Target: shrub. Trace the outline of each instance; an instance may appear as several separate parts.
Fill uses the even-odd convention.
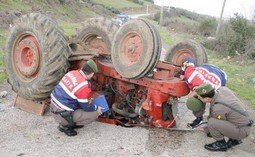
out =
[[[218,36],[218,39],[215,46],[216,51],[220,52],[222,53],[220,54],[233,56],[234,55],[240,55],[248,53],[246,52],[247,44],[251,42],[249,41],[255,39],[255,28],[250,24],[248,20],[237,14],[235,14],[235,17],[230,19],[224,26]]]
[[[215,35],[215,31],[217,26],[217,23],[215,19],[209,19],[202,21],[199,26],[199,29],[202,35],[205,36],[211,36]]]
[[[62,4],[62,6],[65,2],[65,0],[59,0],[60,4]]]
[[[255,39],[250,39],[252,40],[249,40],[245,48],[246,52],[246,54],[250,59],[254,59],[255,61]]]
[[[144,4],[143,0],[128,0],[130,1],[137,4],[142,5]]]
[[[221,53],[222,55],[227,56],[233,56],[238,53],[237,48],[236,42],[237,40],[237,35],[235,31],[234,31],[229,23],[226,23],[219,36],[218,37],[218,41],[217,39],[214,51],[215,50]]]
[[[154,0],[144,0],[148,2],[154,3]]]

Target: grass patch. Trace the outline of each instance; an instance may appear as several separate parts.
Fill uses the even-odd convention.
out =
[[[191,39],[195,40],[199,42],[202,42],[204,39],[204,37],[190,34],[191,33],[182,33],[176,32],[173,30],[169,30],[169,28],[160,26],[159,27],[158,22],[150,20],[150,23],[154,25],[158,30],[160,34],[162,40],[171,47],[172,46],[178,43],[187,39]],[[182,22],[183,20],[182,16],[181,18],[179,18]],[[194,21],[193,24],[195,24]]]
[[[254,95],[255,91],[255,83],[252,82],[252,79],[255,78],[255,70],[254,65],[248,63],[242,64],[228,60],[227,58],[220,58],[220,56],[215,55],[211,50],[209,54],[208,52],[209,59],[208,59],[210,64],[212,64],[216,65],[221,68],[227,73],[228,77],[227,87],[228,87],[234,91],[239,97],[245,100],[248,100],[255,109],[255,99]]]
[[[1,82],[7,79],[7,74],[6,76],[5,72],[0,71],[0,82]]]
[[[0,29],[0,48],[1,46],[0,53],[0,69],[4,69],[4,65],[3,58],[4,54],[3,50],[4,46],[8,31],[6,30],[8,29]]]
[[[81,21],[78,23],[71,22],[74,18],[75,14],[74,13],[70,13],[69,15],[68,13],[68,18],[64,19],[58,19],[58,23],[60,27],[64,30],[64,34],[68,36],[75,35],[76,33],[76,29],[79,28],[79,27],[83,21]],[[88,8],[84,8],[80,11],[82,12],[81,14],[88,16],[90,16],[92,13]]]
[[[175,45],[173,44],[177,41],[175,39],[169,31],[167,31],[167,29],[163,27],[160,27],[158,31],[160,32],[161,39],[166,43],[169,45]]]
[[[166,27],[159,26],[157,22],[150,20],[150,23],[154,25],[157,29],[158,30],[162,41],[164,41],[167,45],[172,46],[180,41],[184,40],[183,39],[183,34],[169,32]]]
[[[3,50],[6,38],[8,32],[7,29],[0,29],[0,48],[1,46],[0,53],[0,81],[2,81],[6,79],[7,77],[5,73],[4,72],[5,67],[4,64],[4,54]]]
[[[109,7],[118,8],[118,9],[131,7],[133,8],[137,8],[141,7],[141,5],[131,2],[127,0],[107,0],[109,1],[103,0],[94,0],[92,1],[98,4],[103,4],[105,6]]]
[[[77,29],[80,25],[80,23],[67,23],[63,21],[59,21],[61,22],[58,22],[60,27],[64,30],[64,34],[67,36],[77,35],[76,34],[76,27]]]
[[[0,5],[0,10],[2,11],[14,9],[25,10],[30,10],[31,8],[32,7],[28,4],[24,3],[20,0],[9,0],[7,1],[1,2]]]

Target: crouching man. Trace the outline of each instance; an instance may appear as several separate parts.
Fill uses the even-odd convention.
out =
[[[74,70],[69,72],[63,77],[59,83],[53,90],[51,94],[51,104],[50,104],[52,115],[57,123],[59,123],[58,130],[65,133],[68,136],[74,136],[78,134],[75,129],[83,127],[83,126],[92,122],[96,120],[98,116],[102,114],[102,107],[97,106],[95,105],[91,105],[89,102],[90,95],[92,90],[91,89],[89,81],[98,70],[96,63],[91,59],[86,62],[81,70]]]
[[[235,95],[235,93],[226,87],[220,87],[215,91],[210,84],[201,84],[195,91],[198,98],[204,103],[210,103],[210,109],[207,128],[201,129],[212,136],[216,141],[210,144],[204,145],[205,149],[212,151],[225,151],[229,148],[242,143],[241,140],[249,136],[251,128],[253,122],[249,116],[246,110],[245,110],[243,102]],[[225,141],[225,137],[229,138],[227,142]]]
[[[195,60],[194,59],[190,57],[186,57],[182,65],[180,79],[185,81],[189,88],[191,92],[189,93],[188,97],[192,97],[195,93],[195,89],[200,85],[206,83],[210,83],[215,90],[222,86],[226,86],[227,80],[227,75],[223,70],[218,67],[214,65],[207,64],[203,64],[196,66]],[[205,111],[204,107],[197,111],[193,111],[193,115],[197,118],[192,122],[187,124],[189,125],[188,126],[194,129],[202,123],[203,123],[203,115]]]

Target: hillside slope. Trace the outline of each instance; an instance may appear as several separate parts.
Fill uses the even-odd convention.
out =
[[[199,22],[209,17],[200,16],[179,8],[178,9],[173,9],[169,14],[173,15],[175,16],[165,15],[170,18],[165,20],[171,24],[163,26],[158,25],[159,13],[159,8],[148,2],[142,5],[140,5],[133,3],[128,0],[113,0],[109,1],[103,0],[86,0],[91,2],[90,3],[84,2],[85,0],[0,0],[0,74],[0,81],[6,79],[6,76],[4,72],[3,53],[3,49],[8,32],[7,28],[12,24],[13,18],[20,16],[20,15],[32,12],[39,12],[55,19],[64,31],[67,36],[76,34],[76,28],[85,20],[90,17],[103,16],[111,18],[115,16],[117,12],[122,12],[130,14],[140,14],[145,13],[148,5],[149,13],[156,13],[154,21],[150,21],[156,26],[160,33],[161,38],[165,43],[171,47],[173,44],[186,39],[193,39],[200,42],[203,42],[207,40],[204,36],[201,36],[201,32],[198,28]],[[214,55],[214,51],[207,49],[209,56],[209,63],[214,64],[224,69],[228,73],[229,77],[228,86],[244,99],[249,101],[255,106],[254,92],[255,88],[253,79],[254,75],[253,60],[251,64],[245,60],[232,61],[226,58],[220,58]]]
[[[99,16],[110,17],[115,17],[116,13],[125,12],[134,12],[132,13],[138,12],[142,10],[145,11],[147,6],[145,5],[139,5],[129,1],[125,0],[118,0],[118,5],[113,5],[115,1],[107,1],[107,3],[99,1],[92,1],[84,2],[80,0],[47,0],[43,1],[39,0],[19,0],[21,1],[13,0],[0,0],[0,27],[5,28],[9,26],[12,22],[14,18],[23,14],[34,12],[38,12],[49,16],[56,19],[58,21],[72,22],[76,23],[84,20],[91,17]],[[151,8],[149,9],[152,10],[153,4],[150,4]]]

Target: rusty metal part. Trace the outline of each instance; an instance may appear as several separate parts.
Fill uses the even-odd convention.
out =
[[[173,64],[181,66],[183,62],[186,57],[191,57],[195,59],[197,64],[207,63],[208,61],[207,54],[205,49],[202,44],[199,43],[193,40],[189,40],[191,39],[174,44],[171,49],[168,50],[165,56],[165,58],[164,60],[172,63]]]
[[[96,74],[94,78],[100,82],[103,82],[107,78],[105,77],[110,77],[119,81],[119,82],[123,82],[123,89],[127,85],[131,84],[135,84],[140,86],[145,87],[149,90],[155,90],[159,92],[160,93],[165,94],[169,96],[178,96],[176,97],[188,95],[187,94],[189,93],[189,89],[185,82],[186,81],[182,81],[178,78],[172,76],[167,79],[156,79],[145,77],[141,79],[131,79],[123,78],[115,69],[112,64],[104,62],[97,62],[97,64],[100,70],[100,73]],[[173,66],[170,66],[171,69],[168,70],[170,70],[174,68]],[[158,75],[156,71],[154,75]]]
[[[112,104],[112,110],[121,115],[125,117],[134,118],[138,116],[138,114],[136,113],[130,113],[127,108],[123,107],[124,106],[120,107],[121,106],[120,103],[115,102],[115,103]]]
[[[82,45],[74,43],[70,43],[69,46],[72,51],[72,53],[70,57],[69,56],[69,61],[87,60],[88,60],[94,57],[94,56],[98,56],[99,54],[99,50],[97,49],[90,48],[85,45]]]
[[[146,111],[143,109],[144,108],[138,105],[136,105],[135,109],[135,113],[136,113],[141,117],[146,117],[147,116]]]
[[[194,54],[188,49],[181,49],[176,52],[175,53],[175,54],[172,59],[173,62],[174,60],[174,63],[178,65],[182,65],[183,62],[186,57],[190,57],[194,58]]]
[[[150,27],[149,23],[145,22],[146,21],[139,19],[131,20],[124,24],[118,31],[114,39],[112,47],[112,61],[117,72],[122,76],[126,78],[138,79],[143,77],[151,72],[157,63],[160,55],[161,51],[159,51],[160,39],[155,32],[155,30]]]
[[[81,25],[77,30],[76,36],[74,38],[75,40],[80,42],[78,43],[88,50],[97,50],[97,53],[101,55],[111,55],[111,49],[113,38],[115,35],[118,28],[116,25],[114,25],[112,20],[105,18],[101,17],[99,18],[91,18],[81,23]]]
[[[24,35],[20,40],[18,44],[16,45],[13,58],[14,58],[15,66],[19,73],[19,76],[24,78],[25,79],[33,79],[37,74],[40,66],[40,57],[41,55],[39,43],[38,43],[36,38],[34,36],[28,35]]]
[[[138,124],[134,123],[124,122],[120,120],[116,120],[117,124],[117,125],[121,125],[127,127],[155,127],[150,124]]]
[[[124,78],[117,73],[112,64],[108,63],[110,62],[97,61],[97,64],[100,70],[99,74],[96,74],[94,79],[97,84],[108,84],[107,86],[111,86],[108,83],[113,84],[117,88],[113,90],[117,91],[114,97],[113,103],[111,107],[112,111],[124,117],[128,118],[128,121],[126,122],[121,121],[122,125],[129,126],[150,126],[168,128],[174,127],[176,123],[172,116],[166,120],[162,119],[163,112],[162,109],[162,105],[164,102],[168,102],[169,98],[173,97],[176,98],[188,94],[189,90],[186,85],[184,81],[181,81],[175,77],[171,76],[175,73],[173,72],[169,72],[169,78],[166,76],[160,79],[160,75],[156,70],[153,75],[158,75],[159,79],[155,78],[131,79]],[[174,66],[166,66],[169,64],[161,62],[160,68],[165,70],[170,69],[169,71],[173,71],[177,68]],[[115,102],[122,102],[124,98],[125,101],[129,101],[130,104],[126,104],[126,108]],[[128,108],[132,108],[129,105],[133,106],[132,111],[128,111]],[[146,96],[144,97],[140,97],[139,94]],[[134,97],[127,98],[129,95]],[[142,110],[144,111],[140,112],[139,113],[139,109]],[[135,99],[137,96],[139,99]],[[138,91],[142,91],[141,93]]]

